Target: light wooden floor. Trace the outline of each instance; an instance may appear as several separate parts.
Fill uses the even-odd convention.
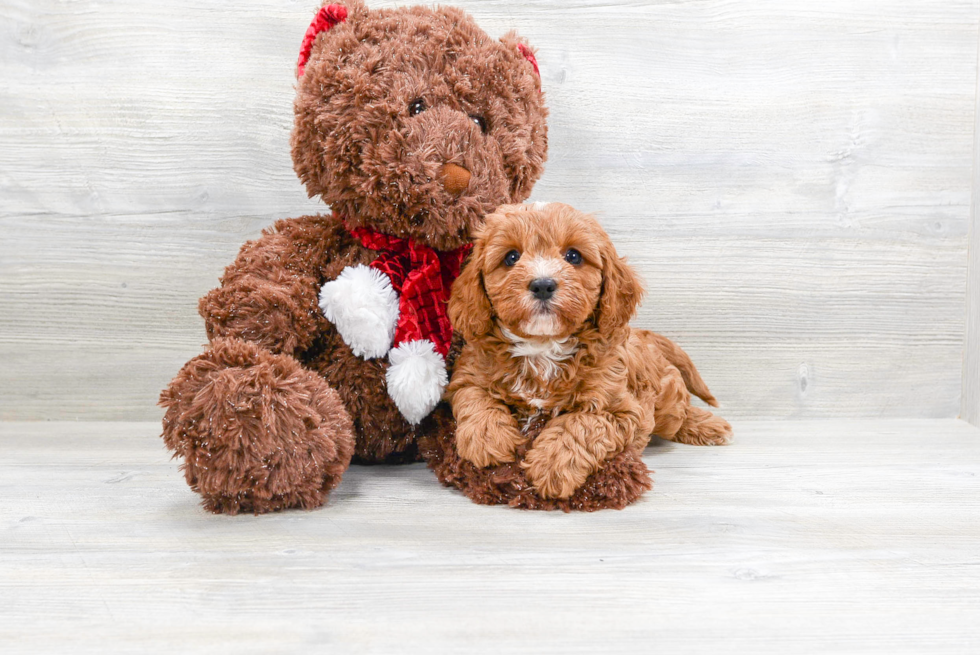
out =
[[[737,443],[727,448],[696,448],[660,442],[646,451],[655,472],[655,489],[629,509],[591,514],[536,513],[478,506],[440,486],[424,466],[352,468],[326,508],[317,511],[234,517],[206,515],[183,482],[150,423],[0,423],[0,652],[88,652],[503,653],[726,652],[767,653],[980,653],[980,430],[952,421],[736,423]]]

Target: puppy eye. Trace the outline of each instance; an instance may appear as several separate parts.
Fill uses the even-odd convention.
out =
[[[482,116],[476,115],[472,115],[468,117],[480,128],[482,133],[486,134],[488,130],[486,120]]]
[[[423,99],[419,98],[410,103],[408,108],[408,112],[410,116],[415,116],[423,112],[427,108]]]
[[[515,265],[521,256],[520,252],[516,250],[510,250],[505,256],[503,262],[506,266],[510,267]]]
[[[576,266],[581,264],[583,260],[581,253],[575,249],[569,249],[564,256],[565,261],[571,264]]]

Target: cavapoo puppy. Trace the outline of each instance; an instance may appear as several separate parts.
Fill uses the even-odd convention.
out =
[[[544,416],[548,421],[529,447],[521,466],[541,498],[567,498],[613,456],[627,449],[643,450],[652,434],[683,443],[701,445],[728,444],[732,429],[726,421],[690,404],[691,392],[713,407],[717,404],[687,354],[666,337],[628,326],[643,293],[637,274],[618,256],[607,234],[594,218],[560,202],[502,206],[485,219],[466,268],[454,284],[448,309],[451,321],[466,339],[447,392],[457,422],[455,443],[460,456],[481,468],[515,460],[517,450],[529,439],[522,427]]]

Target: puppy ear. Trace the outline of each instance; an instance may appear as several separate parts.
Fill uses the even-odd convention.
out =
[[[478,240],[464,265],[461,273],[452,286],[450,299],[448,305],[448,314],[453,328],[461,332],[466,341],[471,341],[490,332],[493,327],[490,301],[486,294],[482,276],[483,256],[482,242]]]
[[[601,252],[603,261],[602,275],[603,275],[602,289],[596,312],[598,327],[604,334],[626,326],[634,315],[643,294],[642,284],[637,274],[616,251],[609,238],[605,237]]]

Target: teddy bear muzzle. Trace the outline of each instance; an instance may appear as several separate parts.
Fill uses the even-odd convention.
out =
[[[468,187],[471,176],[470,171],[463,167],[452,163],[445,163],[440,170],[440,180],[445,190],[452,195],[459,195]]]

